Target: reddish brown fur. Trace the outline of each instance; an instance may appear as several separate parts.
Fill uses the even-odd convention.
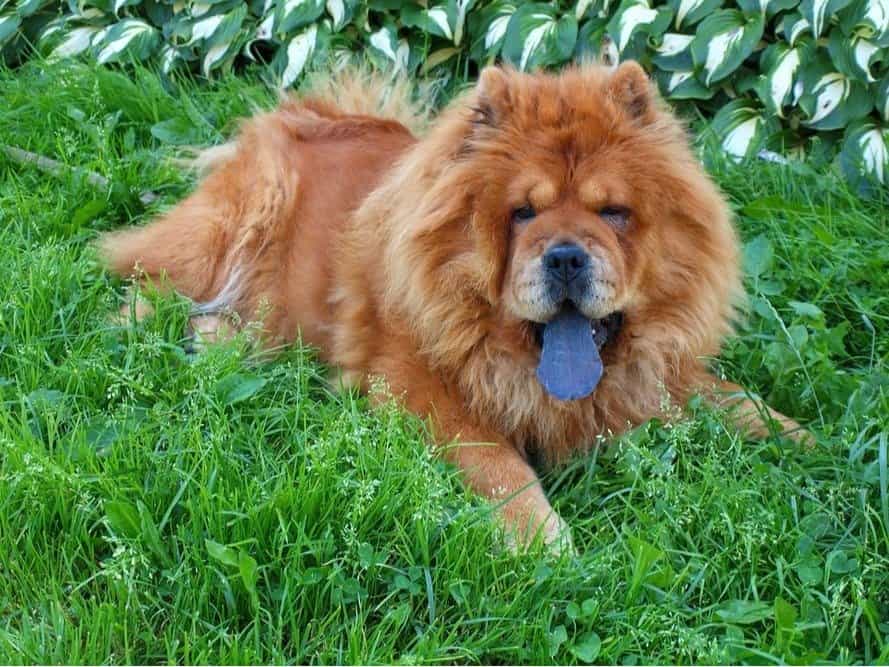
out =
[[[562,529],[525,458],[532,447],[553,463],[595,444],[598,436],[617,433],[682,404],[694,390],[714,396],[719,382],[706,373],[704,358],[718,354],[740,292],[737,241],[724,200],[696,162],[680,124],[659,104],[639,66],[628,62],[615,71],[597,67],[572,68],[555,77],[486,69],[477,88],[452,104],[420,142],[400,123],[367,115],[345,114],[321,98],[291,101],[246,123],[236,145],[190,198],[152,225],[107,236],[102,246],[113,271],[159,280],[164,274],[175,289],[198,302],[221,300],[247,321],[260,317],[269,340],[291,341],[299,334],[342,372],[343,379],[368,389],[377,376],[416,414],[430,416],[438,443],[460,442],[443,450],[465,473],[467,482],[480,493],[503,501],[503,514],[512,529],[542,531],[549,542],[557,539]],[[609,308],[623,310],[626,322],[617,340],[603,350],[606,373],[592,397],[571,403],[554,400],[543,391],[534,374],[538,353],[516,300],[518,275],[550,244],[569,237],[608,260],[614,291]],[[618,204],[632,211],[631,226],[621,234],[603,224],[599,209]],[[510,211],[530,202],[540,211],[533,225],[521,231],[510,225]],[[737,423],[761,435],[768,429],[743,401]],[[786,427],[797,426],[788,419],[771,412]]]

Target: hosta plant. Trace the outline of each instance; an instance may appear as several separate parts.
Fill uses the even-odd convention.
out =
[[[521,2],[505,0],[428,0],[424,3],[396,0],[207,0],[202,2],[177,0],[0,0],[0,45],[5,60],[13,65],[35,48],[50,59],[85,55],[103,63],[153,62],[163,73],[186,67],[208,77],[222,70],[256,64],[279,87],[291,86],[312,63],[360,50],[385,68],[437,80],[471,75],[482,65],[502,58],[525,70],[554,66],[611,48],[620,59],[637,59],[650,71],[665,97],[710,119],[711,133],[731,158],[741,160],[758,155],[780,160],[809,154],[834,158],[845,176],[862,193],[873,194],[889,185],[889,0],[577,0],[573,2]]]

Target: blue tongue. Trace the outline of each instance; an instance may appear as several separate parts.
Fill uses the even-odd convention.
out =
[[[603,366],[594,338],[591,322],[573,307],[567,307],[544,327],[542,352],[540,362],[537,368],[537,377],[547,392],[557,399],[566,401],[580,399],[590,395],[599,383],[603,373]]]

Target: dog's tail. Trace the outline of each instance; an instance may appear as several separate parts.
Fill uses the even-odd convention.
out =
[[[349,61],[340,66],[320,70],[309,74],[301,89],[300,96],[310,98],[332,106],[343,113],[379,117],[397,121],[416,134],[421,134],[428,124],[433,105],[429,92],[423,93],[416,88],[408,77],[398,70],[394,73],[384,73],[368,64]]]
[[[399,72],[385,73],[365,62],[350,60],[337,66],[319,69],[308,74],[297,95],[285,94],[281,103],[306,101],[315,106],[325,107],[329,113],[378,117],[399,122],[416,135],[423,134],[430,122],[434,107],[432,87],[420,92],[407,76]],[[193,149],[191,158],[176,161],[182,166],[191,168],[201,175],[207,175],[236,157],[238,152],[237,141],[233,140],[222,144],[203,149]]]

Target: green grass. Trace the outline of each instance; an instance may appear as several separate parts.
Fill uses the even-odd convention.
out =
[[[187,305],[172,299],[158,301],[158,316],[131,328],[113,327],[106,317],[119,300],[122,287],[97,269],[87,246],[99,231],[146,220],[187,193],[190,184],[169,161],[177,148],[156,138],[193,143],[217,142],[232,129],[234,118],[274,99],[259,83],[231,78],[201,87],[185,82],[165,87],[147,72],[129,79],[104,69],[36,65],[0,74],[0,141],[104,174],[115,186],[100,192],[75,174],[58,179],[0,158],[0,663],[290,662],[438,663],[656,662],[837,663],[889,661],[889,498],[887,490],[887,433],[889,429],[889,250],[886,201],[862,203],[827,173],[763,164],[735,168],[711,159],[713,173],[734,202],[746,248],[751,311],[719,363],[726,375],[757,390],[775,407],[806,422],[818,436],[818,447],[805,452],[784,441],[746,442],[727,429],[721,416],[693,403],[694,419],[671,427],[653,422],[615,441],[608,449],[549,474],[545,481],[555,505],[572,526],[579,556],[554,560],[538,552],[518,557],[502,549],[487,506],[463,491],[455,473],[428,456],[421,424],[391,408],[372,412],[358,396],[330,394],[310,352],[293,348],[271,362],[236,344],[190,358],[181,345]],[[135,195],[148,188],[162,197],[146,211]]]

